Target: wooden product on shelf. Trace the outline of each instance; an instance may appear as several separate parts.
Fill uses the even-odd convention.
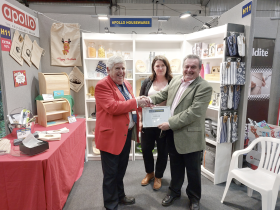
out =
[[[53,92],[58,90],[62,90],[64,91],[64,95],[70,95],[70,84],[68,75],[64,72],[60,73],[38,73],[39,83],[40,95],[45,94],[53,94]]]
[[[71,116],[71,109],[70,104],[67,99],[61,98],[62,99],[57,99],[45,101],[41,101],[37,100],[37,101],[38,123],[43,126],[46,127],[66,123],[68,122],[68,117]]]

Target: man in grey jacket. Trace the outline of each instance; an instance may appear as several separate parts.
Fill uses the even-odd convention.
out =
[[[185,168],[186,168],[188,180],[188,185],[186,191],[190,201],[190,209],[195,210],[200,209],[199,203],[201,196],[201,151],[205,149],[205,136],[204,132],[205,122],[205,114],[208,106],[211,99],[212,89],[208,82],[201,78],[199,75],[202,63],[201,59],[195,55],[187,55],[183,61],[183,76],[177,76],[171,81],[168,87],[159,93],[150,97],[153,104],[158,104],[163,101],[167,100],[167,106],[171,106],[171,116],[168,121],[158,126],[161,130],[166,130],[167,140],[167,145],[169,150],[171,173],[171,181],[168,192],[162,203],[163,206],[168,206],[181,196],[181,188],[184,182]]]

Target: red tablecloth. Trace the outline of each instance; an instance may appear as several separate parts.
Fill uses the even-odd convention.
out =
[[[0,156],[0,210],[42,210],[46,209],[53,210],[58,210],[63,208],[74,182],[80,177],[84,164],[86,142],[85,129],[85,119],[77,119],[77,122],[70,124],[63,124],[46,128],[39,125],[35,125],[35,131],[54,130],[66,127],[70,130],[70,132],[62,135],[62,139],[59,141],[49,141],[49,149],[43,153],[30,157],[17,157],[9,155]],[[6,138],[13,139],[9,134]]]

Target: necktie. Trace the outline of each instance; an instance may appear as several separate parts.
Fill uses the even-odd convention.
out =
[[[122,85],[118,85],[117,84],[118,88],[122,94],[124,96],[125,100],[129,100],[130,98],[128,94],[125,92],[128,92],[123,89],[125,88],[127,88]],[[132,113],[132,118],[135,123],[137,122],[137,116],[136,111],[134,111],[135,113],[132,112],[131,115]]]

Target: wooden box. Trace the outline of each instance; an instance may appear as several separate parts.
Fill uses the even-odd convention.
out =
[[[45,94],[52,94],[53,96],[53,92],[58,90],[62,90],[64,91],[64,95],[70,95],[70,85],[69,78],[67,74],[63,72],[64,73],[38,73],[39,83],[40,95]]]
[[[68,116],[71,116],[71,109],[70,104],[67,99],[63,98],[59,99],[56,99],[47,101],[43,101],[37,100],[37,101],[38,123],[43,126],[46,127],[66,123],[68,122]]]
[[[204,77],[205,80],[216,81],[220,81],[220,74],[205,74]]]

